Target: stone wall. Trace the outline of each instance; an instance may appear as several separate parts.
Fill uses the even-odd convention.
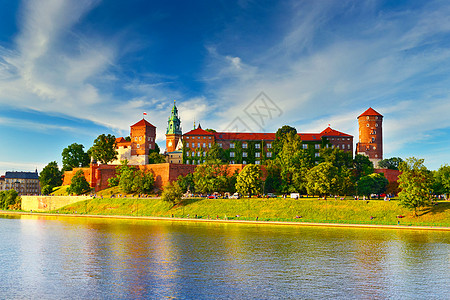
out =
[[[58,209],[64,206],[92,198],[91,196],[21,196],[22,202],[21,206],[23,211],[29,211],[44,212]]]

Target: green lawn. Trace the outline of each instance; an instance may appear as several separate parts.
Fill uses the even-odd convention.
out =
[[[257,198],[229,199],[208,199],[200,198],[184,200],[184,203],[174,207],[170,204],[159,199],[136,198],[96,198],[91,200],[83,201],[59,209],[59,213],[74,213],[106,215],[149,216],[203,218],[236,219],[247,220],[274,221],[323,222],[363,224],[382,224],[386,225],[395,224],[399,221],[403,225],[417,225],[450,226],[450,201],[440,201],[437,205],[422,209],[417,217],[413,217],[410,211],[400,206],[398,201],[372,200],[368,201],[342,200],[331,198],[327,200],[319,200],[315,198],[302,198],[298,200],[278,198],[265,199]],[[396,218],[401,215],[405,218]]]

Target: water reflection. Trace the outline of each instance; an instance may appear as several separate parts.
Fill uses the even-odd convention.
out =
[[[322,228],[258,225],[132,220],[93,219],[85,218],[27,216],[0,216],[0,263],[4,266],[0,269],[2,298],[197,298],[423,298],[447,298],[449,290],[449,255],[450,233],[444,232],[401,230]]]

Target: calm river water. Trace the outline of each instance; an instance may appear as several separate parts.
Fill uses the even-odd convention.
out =
[[[19,216],[0,216],[0,299],[107,299],[113,298],[190,299],[319,299],[450,299],[450,233],[412,230],[335,228],[240,224],[206,223],[136,220],[119,220],[65,217]]]

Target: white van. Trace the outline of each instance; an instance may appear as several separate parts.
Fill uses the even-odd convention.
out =
[[[299,199],[300,198],[300,194],[298,193],[291,193],[290,196],[290,198],[295,199]]]

